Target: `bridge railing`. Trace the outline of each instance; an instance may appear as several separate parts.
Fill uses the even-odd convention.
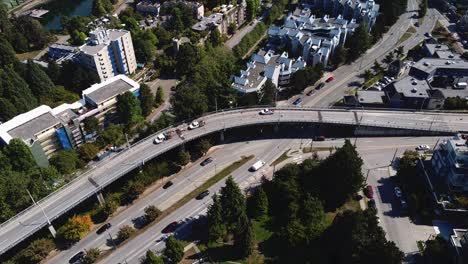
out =
[[[130,145],[132,148],[136,147],[145,142],[152,139],[155,135],[177,128],[190,122],[196,119],[202,119],[208,116],[227,115],[243,112],[249,112],[258,111],[263,108],[269,108],[274,109],[277,111],[288,110],[311,111],[321,111],[321,110],[341,112],[358,111],[362,109],[350,108],[326,108],[310,107],[288,106],[277,107],[265,106],[252,106],[250,107],[244,107],[225,109],[220,110],[216,112],[212,112],[206,113],[199,117],[181,121],[171,126],[158,131]],[[85,172],[76,177],[65,185],[44,197],[37,202],[38,204],[43,205],[51,197],[68,188],[74,183],[86,177],[94,171],[94,167],[109,161],[109,159],[106,159],[96,164]],[[0,229],[19,218],[34,208],[36,207],[32,205],[22,211],[13,217],[0,224]],[[366,126],[385,127],[401,129],[405,129],[418,130],[413,127],[407,126],[390,125],[382,123],[376,124],[361,123],[360,125]],[[67,211],[94,194],[99,190],[95,190],[79,199],[74,202],[60,213],[52,217],[51,220],[52,220],[61,215],[63,211]],[[117,178],[118,178],[134,169],[137,165],[134,167],[129,167],[114,176],[103,183],[101,188],[106,186]],[[324,120],[323,123],[356,125],[356,121],[342,121]],[[169,150],[170,149],[165,149],[164,151],[155,153],[149,157],[144,158],[141,162],[151,159]],[[251,122],[251,124],[275,123],[269,120],[256,120],[255,122]],[[128,148],[109,158],[112,159],[113,159],[128,152]],[[441,132],[452,132],[452,131],[435,127],[430,130]],[[44,226],[45,222],[44,224],[27,233],[29,234],[33,233]],[[171,146],[171,149],[185,142],[181,142]],[[289,120],[292,122],[302,122],[305,120]],[[230,128],[234,127],[229,123],[225,128]],[[430,112],[434,114],[439,112]],[[287,122],[283,120],[282,122]]]

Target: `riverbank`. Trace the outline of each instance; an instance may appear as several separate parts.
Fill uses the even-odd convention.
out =
[[[9,10],[12,14],[16,14],[24,12],[34,8],[41,5],[51,2],[53,0],[30,0],[20,4],[20,5]]]

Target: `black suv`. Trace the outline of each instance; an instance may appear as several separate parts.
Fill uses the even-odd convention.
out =
[[[206,159],[199,164],[202,166],[204,166],[212,162],[213,160],[214,159],[210,157]]]
[[[112,226],[110,223],[107,223],[105,224],[99,228],[96,232],[98,235],[101,234]]]
[[[173,182],[172,181],[168,181],[167,183],[163,185],[163,189],[166,189],[172,186],[173,184]]]
[[[198,195],[196,197],[197,200],[202,200],[202,199],[210,194],[209,190],[206,190],[204,191]]]
[[[314,89],[319,90],[325,86],[325,83],[321,82],[323,83],[321,83]]]

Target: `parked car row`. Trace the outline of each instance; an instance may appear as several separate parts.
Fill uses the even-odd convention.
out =
[[[378,90],[382,90],[383,89],[395,80],[395,78],[394,77],[384,76],[384,77],[370,87]]]

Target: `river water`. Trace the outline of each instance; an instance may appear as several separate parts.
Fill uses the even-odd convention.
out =
[[[93,0],[53,0],[48,3],[36,8],[42,8],[50,11],[40,19],[41,23],[48,29],[53,30],[60,30],[61,28],[60,18],[63,16],[73,17],[71,16],[88,16],[91,14],[92,4]]]

